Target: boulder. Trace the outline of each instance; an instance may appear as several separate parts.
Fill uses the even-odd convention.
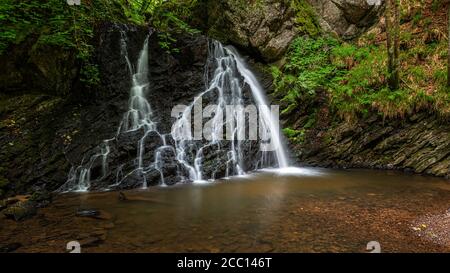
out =
[[[296,13],[289,1],[269,0],[251,2],[239,0],[226,0],[222,1],[208,1],[208,35],[225,43],[231,43],[254,53],[254,55],[262,57],[264,61],[271,62],[280,59],[288,47],[293,38],[299,33],[295,17]]]
[[[385,0],[307,0],[315,9],[318,15],[321,27],[326,30],[333,32],[344,39],[352,39],[357,37],[366,31],[372,26],[377,23],[380,17],[383,13],[385,9]]]

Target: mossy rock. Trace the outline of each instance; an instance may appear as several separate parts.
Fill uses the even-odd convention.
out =
[[[37,209],[34,202],[29,200],[25,201],[18,202],[10,206],[3,211],[3,215],[4,214],[6,218],[11,219],[16,221],[20,221],[29,218],[33,216],[37,213]]]

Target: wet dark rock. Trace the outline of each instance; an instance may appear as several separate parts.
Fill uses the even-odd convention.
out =
[[[7,208],[7,205],[5,200],[0,200],[0,211],[1,211],[6,208]]]
[[[2,200],[0,204],[1,209],[6,218],[12,219],[16,221],[20,221],[31,217],[36,215],[38,208],[45,207],[51,203],[52,199],[52,193],[45,191],[35,192],[33,195],[19,195]]]
[[[20,248],[23,245],[20,243],[11,243],[4,245],[0,245],[0,253],[7,253],[12,252]]]
[[[45,190],[41,190],[43,191],[39,191],[32,194],[29,200],[34,203],[37,208],[40,208],[48,206],[53,200],[53,193],[50,192]]]
[[[79,240],[80,246],[83,247],[92,247],[97,246],[103,242],[106,238],[104,235],[104,237],[92,236],[94,237],[90,237]]]
[[[76,79],[80,67],[76,61],[76,54],[75,50],[69,50],[65,48],[55,46],[47,45],[38,41],[39,35],[28,35],[21,44],[12,47],[8,53],[0,55],[0,63],[3,63],[0,67],[0,93],[9,94],[19,90],[39,90],[47,94],[55,95],[56,94],[68,94],[71,89],[71,86]]]

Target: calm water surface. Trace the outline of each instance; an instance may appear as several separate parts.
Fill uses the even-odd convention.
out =
[[[449,244],[439,244],[415,233],[415,224],[422,216],[444,214],[450,206],[450,180],[405,174],[395,172],[356,170],[349,171],[308,168],[284,170],[282,175],[276,172],[261,172],[247,176],[218,181],[180,185],[172,187],[155,187],[144,190],[123,191],[125,198],[119,198],[119,192],[83,193],[59,195],[50,207],[40,210],[38,216],[18,223],[4,219],[0,220],[0,244],[19,242],[22,246],[16,252],[64,252],[67,241],[76,240],[81,242],[83,252],[365,252],[367,243],[374,240],[381,244],[382,252],[416,252],[429,251],[450,252]],[[91,209],[100,211],[99,219],[77,216],[77,211]]]

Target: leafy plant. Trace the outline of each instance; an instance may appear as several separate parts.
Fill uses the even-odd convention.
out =
[[[333,76],[336,68],[330,61],[329,56],[329,52],[337,43],[336,39],[322,37],[317,39],[303,37],[299,37],[292,42],[286,58],[286,63],[281,70],[276,67],[272,67],[272,74],[274,79],[275,93],[282,96],[281,101],[286,105],[280,114],[290,114],[298,105],[300,100],[306,100],[309,98],[314,97],[318,88],[326,85]]]

